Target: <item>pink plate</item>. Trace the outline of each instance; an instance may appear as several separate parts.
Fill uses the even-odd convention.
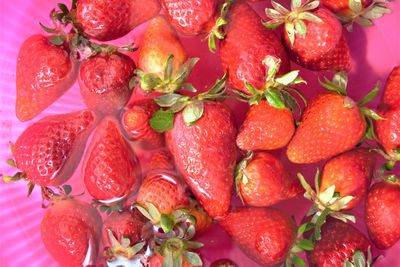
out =
[[[13,173],[12,169],[3,164],[10,155],[8,141],[15,141],[21,132],[33,122],[20,123],[15,116],[15,81],[16,59],[20,45],[30,35],[41,32],[38,22],[49,23],[48,14],[58,1],[54,0],[16,0],[10,1],[0,0],[0,134],[0,173]],[[39,190],[35,190],[30,198],[26,197],[26,184],[20,183],[6,185],[0,182],[0,266],[5,267],[33,266],[48,267],[57,266],[56,262],[49,256],[41,241],[40,234],[40,222],[44,212],[41,208],[41,198]],[[397,1],[390,4],[393,13],[377,20],[376,25],[370,28],[361,28],[356,25],[354,33],[346,34],[352,53],[354,66],[350,76],[350,96],[358,99],[373,87],[377,81],[383,82],[393,67],[400,64],[400,32],[398,28],[400,24],[400,3]],[[258,266],[244,255],[229,239],[217,225],[208,232],[198,237],[199,241],[204,242],[206,248],[200,251],[207,267],[217,258],[230,258],[242,267]],[[199,89],[204,89],[212,84],[222,73],[218,56],[209,52],[203,39],[182,37],[182,42],[186,45],[190,57],[201,57],[200,62],[192,75],[192,83]],[[79,110],[84,108],[77,83],[65,95],[33,121],[36,121],[43,116]],[[374,250],[374,256],[383,253],[384,257],[376,266],[393,267],[400,266],[400,241],[395,246],[385,252]],[[296,215],[298,222],[303,217],[308,207],[306,200],[297,199],[278,205],[283,209]],[[322,88],[317,85],[318,74],[302,70],[302,75],[310,84],[302,89],[308,98]],[[147,25],[143,25],[117,42],[121,44],[134,41],[140,42],[139,37]],[[285,162],[292,173],[301,172],[311,178],[316,166],[302,167]],[[69,182],[74,188],[74,193],[80,193],[83,187],[80,181],[80,166]],[[246,106],[230,103],[234,109],[239,123],[243,120]],[[363,208],[361,207],[354,212],[358,218],[358,226],[365,234],[365,226],[363,222]],[[269,1],[262,1],[254,5],[261,15]],[[138,151],[142,158],[146,158],[142,151]],[[282,151],[278,151],[277,155],[283,155]],[[233,203],[239,203],[236,199]]]

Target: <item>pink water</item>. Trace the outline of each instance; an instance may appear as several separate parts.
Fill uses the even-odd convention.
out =
[[[20,133],[32,122],[22,123],[16,119],[14,107],[15,99],[15,79],[16,59],[19,47],[29,35],[41,32],[38,22],[48,22],[48,13],[58,1],[50,0],[16,0],[10,1],[0,0],[0,139],[0,174],[13,172],[3,163],[10,155],[7,142],[16,140]],[[41,209],[41,199],[39,191],[34,191],[30,198],[26,197],[26,184],[20,183],[4,185],[1,181],[0,188],[0,267],[39,266],[53,267],[58,265],[47,253],[40,239],[40,221],[45,210]],[[400,24],[400,4],[397,0],[389,5],[395,12],[377,21],[375,27],[362,29],[357,26],[353,34],[346,34],[352,53],[354,66],[350,76],[349,94],[357,100],[373,87],[377,80],[383,81],[395,65],[400,65],[400,32],[398,28]],[[201,89],[208,87],[222,74],[217,55],[210,54],[201,38],[182,38],[182,41],[188,50],[189,56],[202,58],[192,75],[191,80],[195,87]],[[216,226],[208,232],[198,237],[207,247],[200,252],[207,266],[214,260],[221,258],[232,258],[240,267],[258,266],[243,255],[222,231]],[[65,95],[33,121],[50,114],[64,113],[84,109],[77,83]],[[400,241],[395,246],[384,252],[374,250],[375,256],[382,253],[386,256],[376,266],[393,267],[400,266]],[[302,218],[308,208],[306,200],[296,199],[279,205],[279,207],[295,215],[298,220]],[[309,97],[321,89],[317,84],[317,74],[302,70],[302,75],[310,85],[302,88],[305,95]],[[292,173],[301,172],[310,177],[314,172],[316,166],[306,167],[285,162]],[[121,44],[137,40],[147,25],[143,25],[117,43]],[[80,166],[69,183],[73,185],[75,193],[81,193]],[[230,103],[234,109],[238,122],[242,121],[246,106]],[[365,226],[363,222],[363,207],[359,208],[353,212],[357,215],[359,228],[365,233]],[[269,1],[262,1],[255,5],[260,14]],[[147,158],[142,151],[138,151],[143,161]],[[279,150],[278,155],[283,154]]]

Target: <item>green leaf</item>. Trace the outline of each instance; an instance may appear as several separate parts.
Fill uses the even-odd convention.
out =
[[[64,43],[64,39],[60,36],[51,36],[49,39],[50,42],[55,45],[62,45]]]
[[[147,210],[148,209],[146,209],[140,205],[137,204],[136,207],[142,215],[148,219],[148,220],[152,221],[153,219],[150,214]]]
[[[285,30],[287,34],[290,41],[291,46],[295,45],[294,44],[295,38],[295,31],[294,24],[292,22],[289,22],[285,23]]]
[[[188,102],[189,98],[185,99],[181,99],[175,103],[175,104],[171,106],[169,110],[173,112],[174,113],[175,113],[179,112],[187,106],[190,102]]]
[[[344,262],[344,266],[347,267],[355,267],[347,258]]]
[[[53,28],[50,28],[46,26],[40,22],[39,23],[40,26],[45,32],[53,34],[57,33],[57,30]]]
[[[174,259],[172,253],[173,252],[167,251],[164,256],[162,264],[162,267],[175,267],[174,264]]]
[[[365,256],[362,252],[357,250],[354,254],[353,259],[354,265],[357,267],[365,267],[366,265],[366,260]]]
[[[383,6],[376,5],[378,6],[375,6],[363,14],[362,17],[366,18],[367,19],[377,19],[387,14],[391,13],[391,11],[390,9]]]
[[[204,110],[204,103],[201,101],[193,101],[184,108],[183,113],[183,119],[187,125],[192,125],[202,117]]]
[[[72,187],[69,185],[63,185],[62,187],[65,194],[68,195],[72,192]]]
[[[292,11],[298,9],[302,4],[302,0],[292,0],[291,3],[291,9]]]
[[[147,91],[155,89],[158,86],[162,84],[162,81],[158,74],[154,73],[150,73],[143,75],[143,76],[140,82],[140,85],[142,89]]]
[[[205,245],[199,242],[191,241],[187,241],[186,244],[187,248],[192,249],[199,249],[203,247]]]
[[[299,237],[301,236],[306,232],[314,228],[314,224],[310,223],[305,223],[301,225],[300,225],[297,231],[297,236]]]
[[[208,37],[208,43],[209,51],[212,51],[210,52],[215,53],[216,49],[216,36],[213,34],[209,34]]]
[[[161,217],[161,213],[158,210],[152,203],[148,203],[148,210],[151,217],[156,221],[160,221]]]
[[[154,100],[160,107],[170,107],[176,103],[179,100],[185,97],[181,95],[174,93],[170,93],[168,94],[167,94],[155,97]]]
[[[334,84],[336,84],[339,88],[346,89],[347,87],[348,81],[348,77],[347,73],[342,71],[343,72],[338,72],[334,75],[333,80],[332,80]]]
[[[147,242],[142,242],[138,243],[131,247],[131,252],[133,255],[138,253],[141,249],[142,250],[146,243]]]
[[[359,106],[363,106],[371,102],[376,96],[379,92],[380,88],[379,89],[379,84],[377,84],[363,99],[359,102]]]
[[[354,12],[355,14],[359,14],[362,10],[363,8],[362,1],[360,0],[349,0],[349,4],[350,10]]]
[[[129,89],[131,89],[131,90],[135,88],[135,87],[138,83],[139,81],[137,77],[135,76],[134,76],[130,79],[129,84]]]
[[[295,70],[281,76],[277,78],[276,77],[276,82],[277,82],[284,85],[288,85],[293,83],[299,75],[299,70]]]
[[[28,197],[32,194],[34,187],[35,189],[35,184],[31,182],[28,182],[28,186],[27,184],[28,188],[28,192],[27,195]]]
[[[265,94],[266,98],[266,99],[270,105],[274,107],[279,109],[283,109],[286,108],[285,103],[284,103],[280,93],[275,90],[267,90]]]
[[[326,191],[321,192],[318,194],[318,198],[320,199],[322,203],[329,204],[332,199],[336,189],[335,185],[332,185],[325,190]]]
[[[281,64],[281,60],[279,58],[269,55],[267,55],[262,62],[263,64],[267,66],[268,70],[266,81],[270,81],[274,80],[275,77],[277,72],[278,72]]]
[[[302,20],[306,20],[310,22],[318,23],[322,23],[323,22],[322,19],[321,19],[317,16],[309,12],[303,12],[298,15],[298,18]]]
[[[108,207],[104,205],[101,205],[99,208],[100,212],[103,213],[107,211],[108,209]]]
[[[312,251],[314,249],[314,245],[312,241],[307,239],[302,239],[304,240],[300,240],[297,242],[297,246],[298,246],[302,249],[306,251]]]
[[[290,11],[283,6],[277,2],[275,1],[271,1],[271,3],[274,9],[280,13],[282,14],[286,14],[290,12]]]
[[[276,10],[271,8],[267,8],[266,7],[265,12],[268,18],[273,19],[280,19],[282,18],[282,14],[280,13]]]
[[[169,215],[165,214],[161,214],[161,216],[160,223],[161,227],[165,233],[167,233],[171,232],[173,228],[175,223],[173,218]]]
[[[183,253],[186,260],[190,265],[195,266],[202,266],[203,264],[203,263],[199,255],[196,253],[188,251],[187,251]]]
[[[296,255],[292,255],[291,258],[292,261],[295,266],[301,267],[305,267],[306,265],[305,261],[303,259]]]
[[[371,109],[365,107],[361,107],[363,108],[360,108],[360,111],[366,116],[370,117],[375,120],[384,120],[384,118],[382,117],[377,113]]]
[[[170,54],[165,63],[164,68],[164,80],[168,80],[172,77],[173,67],[173,63],[174,55],[172,54]]]
[[[295,23],[295,29],[298,34],[303,38],[305,38],[306,33],[307,29],[306,24],[301,20],[297,20]]]
[[[369,19],[362,17],[357,17],[355,21],[358,24],[365,27],[370,27],[374,25],[373,21]]]
[[[153,116],[150,120],[149,122],[151,127],[156,131],[160,133],[170,130],[173,128],[174,116],[173,112],[169,110],[165,111],[159,109]]]
[[[12,159],[7,159],[6,162],[9,166],[14,167],[16,167],[16,162]]]
[[[309,1],[308,3],[306,2],[307,3],[303,6],[303,10],[311,10],[315,9],[319,6],[320,2],[321,1]]]
[[[330,209],[327,208],[322,211],[322,212],[318,217],[315,224],[314,239],[316,240],[320,240],[321,238],[321,229],[322,225],[326,222],[326,219],[329,213],[331,212]]]

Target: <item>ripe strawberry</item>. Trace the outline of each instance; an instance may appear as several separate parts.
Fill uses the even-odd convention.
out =
[[[44,216],[41,223],[41,234],[42,240],[46,248],[55,260],[62,266],[74,267],[85,266],[96,263],[101,233],[101,227],[102,221],[100,216],[96,210],[90,205],[75,199],[68,199],[66,200],[56,200]]]
[[[270,206],[287,199],[298,196],[302,191],[299,181],[288,175],[282,162],[269,153],[263,152],[257,152],[249,155],[239,163],[236,178],[236,189],[241,198],[247,205],[256,206]]]
[[[134,75],[135,64],[132,59],[125,55],[118,53],[114,53],[110,54],[98,54],[84,61],[80,66],[79,80],[80,89],[83,99],[88,108],[104,114],[113,114],[119,111],[128,101],[132,93],[129,87],[129,83]]]
[[[235,143],[236,133],[236,129],[232,112],[227,106],[221,103],[213,102],[194,102],[199,105],[203,105],[202,117],[190,125],[186,124],[188,111],[178,113],[175,117],[173,129],[166,132],[166,143],[174,157],[177,168],[192,191],[197,199],[211,217],[225,216],[229,208],[232,186],[232,179],[236,157],[236,148]]]
[[[377,92],[376,88],[357,104],[347,96],[346,90],[342,82],[347,83],[347,76],[343,73],[339,73],[334,76],[333,82],[326,80],[325,86],[338,92],[325,93],[319,94],[310,102],[303,115],[302,121],[288,147],[287,152],[288,159],[295,163],[314,163],[337,155],[351,149],[361,141],[367,130],[367,119],[369,125],[373,124],[370,120],[369,116],[375,119],[381,119],[376,113],[363,106],[369,102]]]
[[[162,267],[163,265],[164,257],[157,253],[154,253],[150,258],[148,263],[148,267]],[[191,265],[184,260],[182,262],[182,267],[193,267],[193,265]]]
[[[67,181],[73,173],[79,163],[85,142],[91,131],[95,123],[95,115],[88,110],[60,115],[54,115],[43,118],[30,126],[20,135],[15,144],[13,150],[13,155],[15,159],[15,166],[22,171],[9,179],[15,180],[21,179],[27,179],[31,183],[43,186],[55,186],[60,185]]]
[[[108,41],[122,37],[128,33],[137,26],[157,15],[160,10],[160,6],[158,0],[146,0],[148,1],[136,0],[78,0],[76,4],[76,11],[75,9],[77,23],[86,35],[92,38],[103,41]]]
[[[326,223],[322,226],[321,235],[321,239],[315,243],[314,250],[307,252],[308,261],[310,266],[314,267],[319,266],[342,267],[344,264],[345,260],[350,260],[357,251],[359,251],[366,255],[370,246],[371,246],[367,238],[353,226],[336,219],[329,218]]]
[[[160,0],[161,4],[171,25],[178,31],[185,34],[192,35],[197,35],[201,33],[208,33],[215,23],[216,17],[216,13],[219,0],[189,0],[185,1],[173,0]]]
[[[205,231],[211,227],[213,223],[213,221],[204,210],[197,202],[198,201],[192,201],[191,206],[189,212],[191,216],[195,217],[196,221],[195,225],[196,233]]]
[[[383,181],[373,185],[368,194],[366,204],[366,218],[365,220],[370,238],[377,248],[382,249],[387,249],[392,246],[400,240],[400,208],[398,204],[400,201],[400,184],[398,179],[394,181]]]
[[[277,266],[283,263],[288,255],[291,248],[294,243],[296,236],[296,228],[294,223],[290,216],[283,212],[272,208],[255,208],[243,207],[238,208],[231,212],[224,218],[219,223],[237,244],[247,256],[262,266]]]
[[[290,63],[284,48],[276,35],[273,31],[269,31],[262,27],[258,14],[245,2],[239,1],[233,4],[228,14],[227,20],[228,24],[225,30],[226,35],[220,46],[220,58],[223,68],[229,72],[229,84],[235,89],[247,94],[249,93],[245,85],[245,81],[256,88],[260,88],[264,86],[266,74],[268,70],[262,61],[268,56],[273,56],[281,60],[282,64],[280,70],[281,74],[286,73],[290,67]]]
[[[386,82],[384,91],[379,109],[382,111],[397,109],[399,108],[400,100],[400,66],[396,66],[398,67],[393,68]]]
[[[20,121],[28,121],[35,117],[59,98],[72,86],[76,78],[75,64],[70,57],[68,50],[63,45],[58,46],[51,43],[48,37],[41,35],[33,35],[26,40],[22,45],[20,49],[17,61],[16,84],[17,95],[16,100],[16,115]]]
[[[174,171],[174,165],[173,161],[172,156],[166,149],[159,149],[159,150],[155,152],[152,154],[148,164],[149,166],[149,170],[161,170]]]
[[[122,115],[122,125],[129,138],[141,142],[145,148],[158,148],[162,146],[164,142],[164,138],[162,134],[157,132],[150,127],[149,121],[154,114],[158,109],[158,108],[153,99],[145,99],[131,103],[124,111]]]
[[[340,23],[333,13],[328,10],[321,7],[317,9],[319,2],[310,0],[305,2],[292,0],[292,12],[275,2],[273,2],[274,9],[266,8],[266,15],[272,19],[264,24],[267,28],[273,29],[279,26],[280,24],[285,23],[285,29],[283,37],[284,43],[289,52],[290,58],[298,64],[310,70],[324,70],[349,71],[351,67],[351,60],[348,45],[343,33],[342,27]]]
[[[324,6],[329,9],[333,12],[339,14],[348,14],[352,12],[351,8],[349,5],[350,2],[349,0],[321,0],[320,3]],[[356,2],[356,1],[361,2],[363,8],[364,7],[365,7],[367,3],[367,0],[361,0],[363,1],[357,0],[351,0],[351,1]]]
[[[344,210],[352,209],[361,202],[366,195],[371,182],[371,179],[374,173],[377,156],[374,152],[370,152],[367,148],[358,148],[344,153],[328,161],[324,167],[322,177],[320,183],[320,187],[319,191],[323,192],[333,185],[335,186],[335,190],[341,197],[348,196],[353,196],[354,198],[341,209]]]
[[[136,191],[140,180],[140,166],[135,154],[130,147],[121,134],[116,120],[111,117],[106,117],[97,128],[92,139],[90,146],[87,151],[83,171],[84,183],[89,194],[97,200],[104,201],[108,203],[117,201],[130,196],[134,192]]]

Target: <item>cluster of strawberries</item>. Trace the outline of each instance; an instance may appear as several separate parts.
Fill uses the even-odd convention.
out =
[[[261,266],[305,266],[305,261],[298,254],[306,251],[309,266],[372,266],[371,243],[360,231],[346,221],[356,220],[348,211],[366,200],[366,223],[372,243],[381,250],[393,246],[400,238],[400,181],[394,174],[388,173],[400,158],[400,66],[394,69],[387,82],[382,102],[377,113],[365,106],[379,93],[376,87],[358,102],[347,96],[347,72],[351,67],[351,58],[342,24],[351,31],[353,23],[372,26],[372,20],[390,11],[385,5],[387,1],[311,1],[291,0],[291,10],[274,1],[266,11],[269,21],[262,20],[247,1],[189,0],[184,1],[168,0],[76,0],[69,8],[61,3],[50,14],[54,27],[41,26],[50,36],[34,35],[27,39],[20,49],[17,66],[17,92],[16,115],[22,121],[31,120],[58,99],[77,79],[87,110],[45,117],[29,126],[12,146],[13,159],[7,162],[21,171],[12,176],[2,176],[8,182],[27,180],[30,194],[35,185],[41,186],[42,197],[50,203],[41,225],[41,237],[48,251],[62,266],[92,266],[97,264],[101,238],[104,246],[102,258],[108,266],[204,266],[201,258],[195,251],[203,245],[192,240],[198,231],[205,231],[213,221],[221,225],[244,252]],[[219,39],[219,56],[226,74],[206,92],[199,93],[187,80],[198,59],[189,59],[176,31],[191,36],[207,34],[210,51],[215,51]],[[296,70],[290,71],[290,60],[308,69],[316,71],[337,71],[332,80],[326,79],[320,83],[328,91],[317,95],[308,103],[296,86],[305,82]],[[290,176],[282,162],[267,151],[286,148],[287,159],[294,163],[309,164],[327,160],[321,174],[317,171],[314,190],[300,173],[297,179]],[[302,194],[314,203],[299,227],[287,212],[268,206]],[[130,45],[119,47],[94,41],[109,41],[122,37],[149,19],[138,53],[137,66],[128,53],[136,50]],[[91,205],[70,195],[71,189],[65,182],[71,177],[85,152],[82,176],[87,193],[95,200]],[[250,104],[243,124],[237,129],[231,108],[220,100],[233,98]],[[153,152],[144,174],[132,146],[132,141]],[[246,206],[231,209],[233,186]],[[366,139],[376,139],[382,148],[358,147]],[[376,168],[379,153],[388,161],[382,168]],[[237,266],[228,260],[215,262],[212,266]],[[133,91],[145,94],[143,99],[130,100]],[[282,24],[284,28],[281,42],[275,29]],[[107,214],[104,222],[97,209]],[[307,106],[303,114],[299,99]],[[93,130],[86,152],[84,147]],[[373,177],[380,180],[371,187]]]

